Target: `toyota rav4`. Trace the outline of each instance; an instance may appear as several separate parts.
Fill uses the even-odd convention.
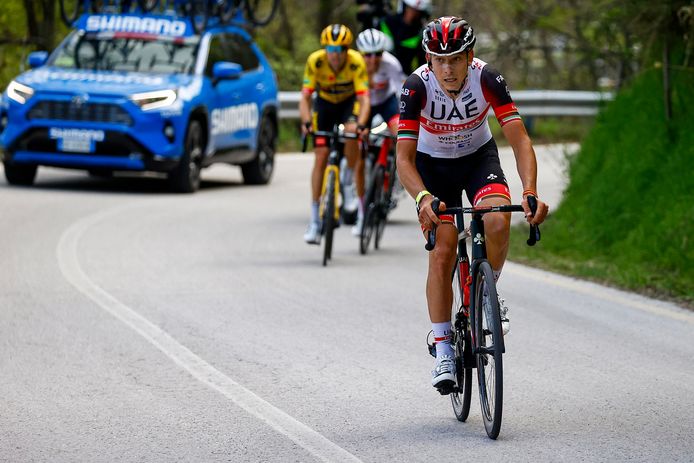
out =
[[[18,76],[9,84],[0,101],[0,143],[6,178],[11,185],[32,185],[39,165],[83,169],[95,175],[108,175],[115,171],[153,171],[166,173],[173,191],[192,192],[200,186],[200,169],[217,161],[241,166],[245,184],[266,184],[273,172],[278,116],[277,81],[268,61],[247,32],[238,26],[216,26],[196,35],[188,19],[161,15],[133,15],[93,14],[82,16],[71,33],[52,53],[34,52],[28,58],[30,70]]]

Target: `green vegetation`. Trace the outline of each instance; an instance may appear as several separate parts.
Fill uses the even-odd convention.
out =
[[[694,93],[692,68],[672,69],[672,119],[666,123],[664,112],[662,70],[646,71],[617,97],[596,120],[594,128],[583,141],[579,154],[572,160],[569,173],[570,183],[561,206],[550,217],[544,225],[542,242],[534,249],[524,245],[528,227],[518,227],[513,236],[511,254],[514,259],[562,272],[610,283],[622,287],[676,299],[690,305],[694,304],[694,179],[691,166],[694,159],[694,133],[691,122],[694,118]]]

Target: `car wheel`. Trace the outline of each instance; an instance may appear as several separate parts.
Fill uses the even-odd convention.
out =
[[[199,189],[200,183],[200,175],[202,155],[204,150],[202,128],[200,122],[196,120],[191,120],[187,128],[184,146],[184,152],[178,164],[174,170],[169,173],[168,178],[171,189],[175,192],[186,193],[194,192]]]
[[[244,182],[246,184],[266,184],[270,181],[274,168],[274,158],[275,152],[277,131],[274,123],[269,116],[263,116],[258,134],[258,139],[255,158],[249,162],[241,165]]]
[[[29,165],[15,164],[4,162],[4,170],[6,178],[9,184],[29,186],[33,184],[37,173],[37,165]]]

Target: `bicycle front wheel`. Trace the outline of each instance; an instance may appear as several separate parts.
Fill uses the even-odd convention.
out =
[[[477,268],[475,272],[474,299],[471,304],[472,308],[473,328],[475,342],[474,351],[476,355],[479,392],[483,419],[487,434],[492,440],[497,438],[501,427],[503,395],[503,366],[502,362],[503,346],[503,341],[498,298],[492,270],[490,264],[484,260]]]
[[[381,195],[383,184],[384,170],[382,166],[376,165],[372,170],[365,200],[365,213],[360,238],[360,250],[361,254],[366,254],[373,235],[378,226],[379,206],[379,199]]]
[[[263,26],[268,24],[272,20],[276,13],[279,5],[279,0],[245,0],[246,14],[247,12],[248,19],[254,26]]]
[[[60,0],[59,4],[60,12],[61,17],[67,26],[71,27],[73,24],[82,13],[84,13],[84,7],[83,0]]]
[[[323,232],[325,236],[324,242],[323,265],[325,267],[332,256],[333,236],[334,229],[336,226],[335,216],[336,206],[336,202],[335,189],[337,178],[334,170],[330,170],[326,184],[326,190],[323,199],[325,201],[323,209]]]
[[[452,316],[455,321],[454,325],[455,339],[454,349],[455,353],[457,387],[450,395],[454,413],[457,419],[462,422],[466,421],[469,414],[471,400],[472,382],[472,374],[471,337],[467,318],[464,313],[463,300],[463,282],[461,278],[458,264],[457,263],[452,277],[453,299]]]

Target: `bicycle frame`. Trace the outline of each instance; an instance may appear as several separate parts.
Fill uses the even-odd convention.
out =
[[[469,325],[470,309],[477,309],[477,302],[471,294],[471,288],[476,287],[475,277],[477,268],[487,257],[484,228],[484,223],[482,219],[483,214],[490,212],[510,212],[523,211],[522,207],[517,205],[501,205],[503,206],[477,207],[466,208],[462,207],[448,208],[440,214],[446,216],[453,216],[458,235],[456,264],[461,279],[460,283],[463,296],[463,302],[462,313],[465,320],[461,319],[460,310],[455,314],[454,326],[460,331],[466,329]],[[465,230],[464,213],[471,213],[470,228],[471,248],[472,260],[470,260],[466,244],[467,234]],[[502,337],[501,342],[501,351],[505,353],[505,347]],[[471,333],[474,347],[478,342],[474,339],[474,333]]]
[[[330,140],[329,144],[330,148],[327,165],[324,171],[321,189],[320,197],[323,198],[327,192],[327,181],[331,172],[335,172],[335,177],[338,181],[335,182],[335,195],[336,203],[341,191],[340,178],[340,163],[344,154],[344,142],[348,139],[354,139],[358,138],[358,134],[346,133],[340,133],[339,128],[336,126],[333,131],[317,131],[313,132],[314,137],[319,136],[325,137]],[[325,203],[321,200],[319,214],[322,220],[324,216]],[[339,221],[340,210],[335,203],[334,212],[334,219]]]

